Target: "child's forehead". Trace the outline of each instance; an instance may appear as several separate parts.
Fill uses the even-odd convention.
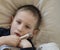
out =
[[[37,17],[37,16],[32,12],[28,10],[27,11],[25,10],[21,11],[18,11],[16,15],[18,16],[19,14],[21,18],[21,14],[23,16],[27,16],[27,18],[30,18],[31,17],[35,19],[36,21]]]
[[[32,18],[30,19],[36,20],[37,18],[36,17],[32,12],[28,11],[18,11],[16,15],[16,16],[20,16],[19,19],[20,17],[23,18],[25,17],[27,19],[28,18]]]
[[[31,11],[33,10],[18,10],[17,13],[22,12],[24,12],[33,14],[35,13]]]

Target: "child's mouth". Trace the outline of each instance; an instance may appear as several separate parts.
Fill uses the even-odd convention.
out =
[[[17,33],[14,33],[18,36],[21,37],[21,35]]]

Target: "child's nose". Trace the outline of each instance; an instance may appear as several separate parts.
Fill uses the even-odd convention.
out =
[[[24,28],[24,25],[22,24],[20,25],[19,25],[17,29],[18,29],[19,32],[23,32]]]

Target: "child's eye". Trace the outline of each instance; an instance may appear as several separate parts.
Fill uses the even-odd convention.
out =
[[[27,24],[25,27],[30,29],[30,28]]]
[[[21,21],[17,21],[18,24],[21,24]]]

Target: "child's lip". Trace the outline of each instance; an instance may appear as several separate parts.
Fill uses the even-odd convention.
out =
[[[14,33],[18,36],[20,37],[22,36],[18,33]]]

